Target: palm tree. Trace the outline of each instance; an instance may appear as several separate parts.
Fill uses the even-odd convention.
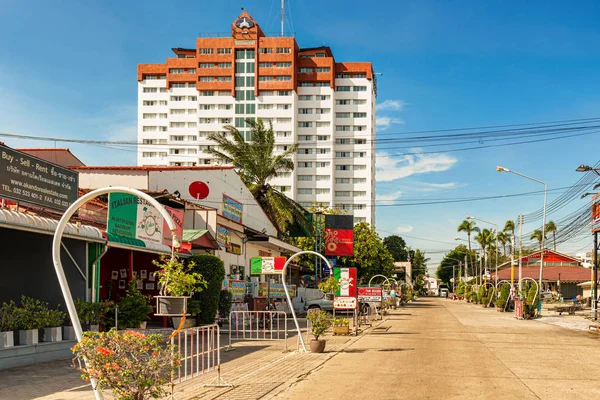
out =
[[[286,233],[292,224],[297,224],[308,233],[312,231],[311,224],[305,216],[303,207],[270,185],[269,181],[283,173],[294,170],[294,164],[290,156],[297,150],[297,144],[294,144],[281,154],[277,155],[273,154],[275,143],[273,128],[271,122],[267,129],[260,118],[256,121],[248,118],[245,122],[250,128],[250,141],[245,141],[244,136],[233,126],[227,124],[224,128],[226,132],[215,132],[208,135],[208,139],[217,143],[218,147],[211,147],[204,152],[215,156],[224,163],[232,164],[250,191],[280,234]]]
[[[476,222],[474,221],[465,220],[458,226],[457,231],[459,232],[463,232],[467,233],[468,239],[468,243],[470,263],[472,268],[473,268],[473,263],[471,249],[471,236],[472,232],[476,232],[479,233],[480,229],[476,226]]]
[[[512,242],[512,238],[514,238],[515,234],[515,224],[513,220],[507,220],[504,227],[503,231],[506,232],[510,232],[511,234],[509,241],[511,254],[514,254],[514,250]]]
[[[546,234],[551,232],[553,236],[553,243],[554,251],[556,251],[556,234],[557,228],[556,224],[552,221],[550,221],[546,224],[545,229]]]
[[[531,234],[530,239],[531,240],[536,240],[539,242],[540,250],[541,252],[542,248],[542,243],[544,236],[543,238],[542,230],[538,229]]]
[[[495,234],[493,230],[488,229],[484,229],[474,238],[480,246],[484,255],[486,254],[486,248],[490,248],[495,239]],[[485,262],[487,268],[487,261],[490,259],[487,256]]]
[[[506,258],[506,244],[509,243],[510,243],[510,239],[509,235],[505,232],[498,232],[497,235],[498,242],[502,244],[503,250],[503,254]]]

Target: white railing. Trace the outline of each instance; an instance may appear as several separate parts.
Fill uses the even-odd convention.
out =
[[[179,365],[173,377],[173,381],[177,383],[217,370],[220,376],[220,332],[218,324],[208,325],[181,330],[171,337],[171,344],[176,344],[179,354]]]
[[[287,339],[289,335],[288,328],[287,314],[282,311],[231,311],[229,317],[229,345],[227,350],[233,350],[232,341],[277,341],[282,340],[285,344],[284,348],[287,352]]]

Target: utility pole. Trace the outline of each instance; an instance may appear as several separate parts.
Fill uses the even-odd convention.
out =
[[[467,282],[467,273],[468,265],[467,258],[468,260],[468,255],[465,254],[465,267],[464,271],[465,281],[465,286]]]
[[[514,266],[515,246],[515,242],[514,229],[512,229],[511,236],[511,293],[514,298],[514,271]]]
[[[597,320],[597,315],[598,283],[598,232],[596,231],[593,233],[594,237],[593,243],[594,247],[593,255],[594,261],[593,259],[592,281],[593,279],[592,286],[592,296],[591,303],[594,320]]]
[[[518,285],[519,295],[521,299],[522,297],[522,257],[523,259],[522,252],[522,246],[523,224],[523,216],[521,213],[519,216],[519,271],[518,276],[519,280]]]

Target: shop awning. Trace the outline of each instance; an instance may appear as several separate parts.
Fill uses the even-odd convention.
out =
[[[0,227],[5,227],[14,229],[23,230],[50,235],[54,235],[59,221],[53,219],[16,211],[5,209],[0,209]],[[90,226],[81,224],[67,223],[65,228],[64,235],[66,237],[95,242],[104,242],[102,231],[97,228]]]
[[[106,238],[108,247],[112,247],[121,248],[139,251],[143,251],[155,253],[167,254],[171,254],[171,249],[169,246],[159,243],[145,241],[138,239],[130,238],[106,232],[103,232],[103,236]]]
[[[296,253],[302,251],[301,249],[274,237],[270,237],[266,238],[262,238],[250,239],[249,241],[257,245],[263,246],[263,247],[275,250],[282,252],[292,253]]]
[[[188,229],[190,230],[183,229],[182,242],[186,242],[191,243],[193,247],[197,247],[209,249],[219,249],[219,246],[214,238],[210,234],[208,230],[198,230]]]

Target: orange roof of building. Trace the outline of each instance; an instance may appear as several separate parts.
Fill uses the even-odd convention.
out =
[[[543,281],[558,281],[581,282],[589,281],[591,278],[592,269],[576,266],[545,266],[543,270]],[[522,269],[522,278],[531,278],[539,281],[539,266],[524,266]],[[510,280],[511,274],[510,268],[506,268],[498,271],[498,276],[500,280]],[[518,268],[515,266],[515,279],[518,275]],[[494,272],[491,277],[495,276]]]

